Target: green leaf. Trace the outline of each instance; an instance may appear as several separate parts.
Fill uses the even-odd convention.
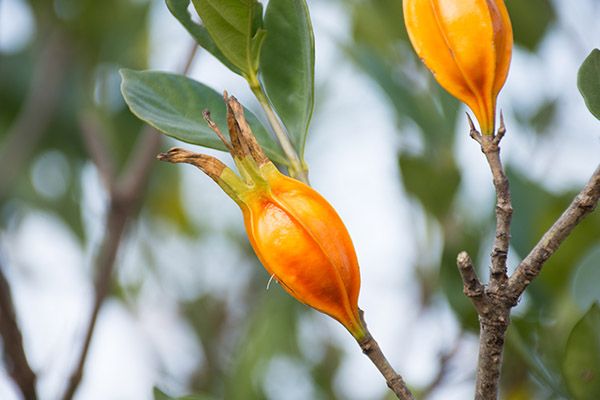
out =
[[[577,267],[572,281],[571,292],[573,298],[579,307],[584,310],[588,309],[594,302],[600,302],[600,290],[598,287],[598,282],[600,282],[600,246],[597,246],[590,251]]]
[[[260,70],[265,89],[270,100],[286,128],[296,149],[302,157],[314,105],[314,65],[315,57],[314,36],[308,8],[305,0],[270,0],[267,7],[264,24],[267,32],[260,59]]]
[[[563,371],[569,389],[575,400],[597,400],[600,393],[600,308],[596,302],[579,322],[575,326],[572,331],[568,340],[564,359],[563,360]]]
[[[171,13],[182,25],[201,47],[205,49],[220,61],[233,72],[241,75],[241,70],[229,61],[219,49],[205,27],[193,21],[188,11],[190,0],[166,0],[166,5]]]
[[[221,150],[227,150],[216,135],[208,126],[202,116],[202,111],[206,109],[210,110],[214,121],[222,128],[227,126],[226,121],[226,111],[222,96],[212,89],[196,81],[181,75],[154,71],[136,71],[124,69],[120,71],[122,78],[121,91],[132,113],[136,116],[167,135],[184,142]],[[287,165],[287,160],[278,146],[264,127],[252,113],[245,108],[245,115],[258,141],[270,159],[275,162]]]
[[[239,69],[247,79],[256,79],[258,68],[260,51],[265,35],[265,31],[262,27],[262,5],[256,0],[192,0],[195,8],[216,45],[228,60]]]
[[[578,78],[578,86],[588,108],[595,117],[600,120],[600,49],[594,49],[583,63],[579,71]]]

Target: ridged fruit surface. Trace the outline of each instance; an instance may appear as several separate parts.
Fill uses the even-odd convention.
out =
[[[434,75],[439,84],[451,94],[469,106],[478,119],[482,133],[493,134],[495,125],[496,99],[506,80],[508,74],[512,52],[513,38],[511,22],[503,0],[404,0],[403,5],[406,28],[415,51]]]
[[[268,190],[258,190],[244,195],[242,200],[247,207],[242,207],[247,233],[253,248],[265,268],[290,294],[300,301],[334,318],[344,325],[357,339],[361,339],[364,334],[358,311],[358,298],[360,286],[360,276],[357,258],[349,233],[335,210],[323,197],[310,187],[278,172],[273,165],[269,163],[260,169],[271,169],[262,174],[268,179]]]

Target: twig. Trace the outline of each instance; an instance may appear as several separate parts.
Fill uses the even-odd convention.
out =
[[[22,334],[18,324],[9,284],[4,274],[2,265],[0,263],[0,335],[4,344],[3,348],[4,352],[5,364],[9,374],[20,390],[25,400],[37,400],[36,383],[37,377],[31,368],[28,362],[23,345]]]
[[[491,170],[496,194],[496,228],[495,239],[491,256],[491,267],[490,290],[495,291],[499,290],[508,280],[506,263],[508,252],[510,237],[510,228],[513,210],[512,209],[511,198],[508,179],[504,171],[500,157],[500,143],[506,132],[503,116],[501,112],[500,117],[500,126],[496,135],[482,135],[478,133],[469,115],[468,120],[470,127],[470,134],[480,145],[482,151],[485,155]]]
[[[30,157],[41,138],[47,131],[48,126],[55,114],[64,79],[69,67],[70,49],[65,35],[58,31],[50,32],[47,42],[43,43],[44,49],[41,53],[35,67],[27,96],[15,120],[5,135],[5,139],[0,148],[0,155],[4,168],[0,169],[0,199],[7,195],[13,182],[22,170],[23,165]]]
[[[540,273],[545,262],[554,254],[561,244],[578,224],[597,207],[600,197],[600,166],[598,166],[587,184],[575,198],[566,210],[546,233],[526,257],[518,266],[508,283],[509,297],[510,295],[516,302],[527,287]]]
[[[99,312],[110,288],[117,253],[125,230],[129,221],[137,209],[143,192],[149,178],[152,163],[160,145],[161,137],[155,129],[145,125],[137,142],[134,152],[119,179],[109,185],[110,201],[104,235],[98,254],[95,260],[96,277],[94,306],[87,327],[82,349],[75,367],[69,378],[68,384],[62,399],[71,400],[78,388],[83,376],[84,368],[96,325]],[[194,42],[193,48],[186,61],[182,72],[186,74],[190,69],[198,47]],[[87,141],[87,145],[101,145],[100,141],[93,142]],[[100,154],[95,149],[87,149],[92,154]]]
[[[388,386],[400,400],[414,400],[414,397],[401,376],[394,370],[384,355],[375,339],[372,336],[368,330],[361,309],[360,316],[367,333],[366,338],[358,343],[360,346],[363,352],[373,363],[384,377]]]
[[[512,215],[512,209],[509,185],[500,157],[500,143],[506,131],[502,114],[500,114],[500,126],[497,133],[493,135],[482,135],[477,131],[471,118],[467,115],[470,128],[470,136],[479,143],[491,170],[496,194],[496,231],[493,249],[491,253],[490,282],[488,287],[483,287],[477,279],[471,260],[466,253],[460,253],[457,262],[464,283],[465,291],[472,301],[479,315],[480,327],[479,353],[476,380],[475,400],[489,400],[497,398],[502,361],[505,333],[509,324],[510,310],[514,304],[506,299],[505,295],[508,278],[506,263],[510,238],[510,227]]]
[[[464,285],[464,292],[473,302],[479,316],[480,326],[480,339],[475,400],[486,400],[497,399],[502,361],[502,356],[506,331],[510,323],[510,313],[527,287],[541,271],[543,265],[578,224],[597,207],[600,197],[600,167],[598,167],[589,182],[573,201],[569,207],[547,232],[529,254],[519,265],[511,278],[507,276],[506,261],[510,238],[510,228],[512,213],[512,208],[508,181],[500,159],[500,142],[506,132],[501,114],[501,125],[496,135],[481,135],[475,128],[469,116],[470,136],[479,143],[491,169],[497,196],[496,217],[496,236],[493,250],[491,254],[490,283],[488,287],[483,286],[476,276],[472,262],[466,253],[459,254],[457,262]]]
[[[457,258],[457,265],[463,281],[463,293],[471,299],[476,309],[480,309],[485,296],[485,288],[479,279],[476,272],[471,259],[467,252],[462,251]]]
[[[84,367],[95,328],[99,312],[110,287],[111,278],[114,267],[114,263],[119,247],[122,236],[134,205],[130,203],[123,202],[113,199],[108,210],[107,220],[107,224],[101,246],[95,260],[95,267],[97,272],[95,288],[95,295],[93,308],[87,328],[82,349],[77,362],[76,366],[70,376],[67,388],[62,398],[65,400],[72,399],[80,383],[83,376]]]

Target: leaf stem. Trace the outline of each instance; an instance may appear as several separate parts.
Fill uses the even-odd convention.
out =
[[[252,78],[248,78],[248,82],[252,91],[261,105],[274,132],[277,139],[290,163],[289,170],[291,176],[309,185],[308,172],[308,166],[300,158],[289,138],[284,127],[275,112],[270,103],[262,86],[256,77]]]

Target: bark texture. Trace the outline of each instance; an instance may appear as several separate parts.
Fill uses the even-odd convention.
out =
[[[540,273],[544,264],[554,253],[577,225],[595,209],[600,199],[600,166],[595,171],[587,184],[561,216],[545,234],[529,254],[518,266],[512,276],[508,276],[506,263],[510,241],[510,230],[512,214],[512,208],[509,184],[500,157],[500,143],[506,131],[502,115],[500,126],[496,135],[480,135],[469,116],[470,136],[479,143],[489,165],[496,193],[496,233],[492,251],[490,255],[490,280],[487,286],[482,283],[477,276],[471,259],[467,253],[463,252],[458,255],[457,265],[463,281],[463,291],[471,300],[478,314],[480,323],[480,339],[475,396],[475,400],[494,400],[498,399],[505,335],[510,323],[510,313],[528,286]]]

